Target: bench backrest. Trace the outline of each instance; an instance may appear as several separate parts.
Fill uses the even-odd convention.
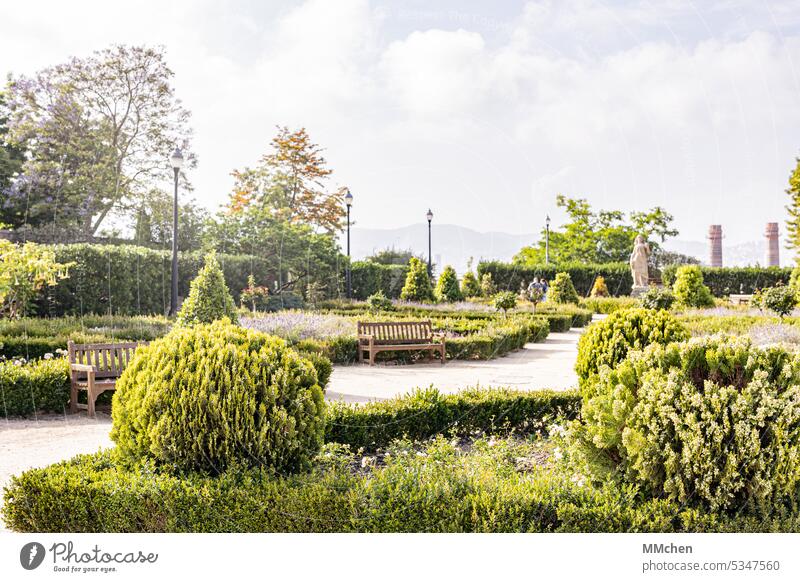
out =
[[[95,378],[118,378],[133,357],[137,346],[146,345],[146,342],[115,343],[103,344],[76,344],[70,341],[68,345],[69,362],[73,363],[93,365],[97,370]],[[85,377],[86,373],[78,372],[81,376]]]
[[[427,321],[405,321],[383,322],[358,322],[358,334],[365,334],[374,335],[374,344],[404,344],[427,343],[431,340],[432,332],[432,327],[431,323],[428,319]]]

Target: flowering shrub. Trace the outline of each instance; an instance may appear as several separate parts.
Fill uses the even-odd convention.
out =
[[[266,309],[270,293],[268,287],[256,285],[254,276],[251,274],[248,278],[248,286],[241,291],[240,298],[242,306],[248,308],[254,312]]]
[[[652,286],[638,298],[640,305],[645,308],[659,310],[659,309],[668,310],[671,308],[675,300],[674,296],[668,288],[660,288]]]
[[[789,286],[777,285],[777,286],[764,289],[755,293],[751,302],[753,306],[764,310],[768,310],[773,312],[782,318],[792,313],[798,301],[798,297],[795,288]]]
[[[502,310],[504,314],[507,314],[508,310],[515,308],[517,303],[517,296],[513,292],[505,291],[497,294],[494,299],[494,305],[496,310],[500,311]]]
[[[583,403],[581,421],[572,425],[576,456],[598,481],[611,477],[633,484],[648,495],[714,511],[750,511],[766,514],[795,499],[800,478],[800,357],[778,347],[754,348],[747,339],[718,337],[667,345],[653,345],[641,352],[634,352],[615,369],[603,368],[593,395]]]
[[[288,310],[260,315],[256,317],[246,317],[241,320],[241,325],[246,328],[281,337],[290,341],[296,341],[306,339],[327,339],[342,336],[354,336],[356,332],[355,320],[343,316],[303,311]]]
[[[688,339],[689,335],[685,327],[675,318],[666,311],[656,311],[640,308],[615,311],[605,319],[590,325],[578,341],[578,354],[575,368],[583,391],[587,393],[591,388],[591,379],[599,373],[603,366],[613,367],[623,360],[629,351],[643,348],[653,343],[663,344]]]

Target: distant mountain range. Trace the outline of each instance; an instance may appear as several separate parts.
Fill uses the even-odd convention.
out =
[[[432,251],[434,263],[439,266],[452,265],[459,274],[465,272],[469,258],[473,258],[473,268],[482,260],[493,260],[510,261],[521,248],[532,243],[538,236],[534,234],[512,234],[501,232],[480,232],[460,226],[447,224],[434,224],[432,228]],[[374,229],[355,227],[351,228],[351,253],[355,260],[362,259],[378,251],[393,247],[399,250],[409,249],[427,259],[428,229],[427,224],[415,224],[403,227],[390,229]],[[764,264],[766,241],[760,240],[731,245],[723,245],[723,265],[728,266],[740,266]],[[696,257],[703,263],[707,263],[709,251],[707,242],[672,240],[663,245],[666,249]],[[781,265],[791,265],[793,255],[781,247]],[[343,249],[345,240],[342,236]]]

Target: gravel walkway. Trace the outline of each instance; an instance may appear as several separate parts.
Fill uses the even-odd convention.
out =
[[[526,345],[524,349],[491,361],[451,361],[446,364],[378,365],[370,367],[366,365],[336,366],[327,391],[327,399],[357,402],[388,398],[408,392],[414,388],[434,385],[443,392],[453,393],[466,386],[505,386],[530,390],[544,388],[563,390],[578,384],[573,370],[580,330],[574,329],[566,333],[551,333],[546,342]],[[29,419],[12,419],[0,420],[0,489],[7,485],[12,476],[30,468],[43,466],[84,453],[90,453],[113,445],[109,437],[111,421],[107,413],[99,409],[96,420],[87,418],[84,412],[74,415],[44,415]]]

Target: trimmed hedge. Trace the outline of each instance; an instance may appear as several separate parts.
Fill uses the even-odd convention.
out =
[[[69,364],[65,358],[46,359],[22,365],[16,365],[11,361],[0,362],[0,395],[2,399],[2,410],[5,417],[30,414],[40,410],[63,412],[69,401],[70,386],[69,373]]]
[[[420,440],[442,433],[466,436],[476,431],[489,434],[504,434],[512,431],[526,433],[538,431],[543,428],[544,419],[562,417],[570,420],[576,417],[581,406],[581,397],[577,391],[525,391],[502,388],[489,389],[469,388],[454,394],[443,394],[431,387],[426,389],[418,389],[407,395],[387,400],[355,405],[342,402],[329,402],[327,410],[326,441],[347,444],[354,448],[371,449],[401,438]]]
[[[548,467],[520,468],[519,461],[535,459],[535,448],[504,440],[474,443],[469,453],[440,438],[421,450],[406,446],[395,447],[380,466],[371,465],[375,458],[354,456],[340,446],[327,446],[311,472],[278,477],[265,470],[232,470],[215,477],[192,474],[180,478],[148,467],[121,468],[112,451],[82,456],[46,468],[29,470],[14,478],[5,492],[3,517],[7,527],[18,532],[480,532],[677,532],[776,531],[795,532],[800,530],[800,518],[791,513],[770,517],[742,517],[706,513],[664,500],[642,500],[629,490],[578,484],[573,474]]]
[[[164,314],[169,308],[171,277],[171,253],[132,245],[81,244],[53,245],[57,261],[77,263],[69,270],[69,276],[48,289],[35,306],[35,315],[52,317],[66,315],[99,314],[135,315]],[[248,275],[254,274],[258,284],[266,285],[276,277],[267,261],[253,256],[219,254],[218,258],[223,270],[226,282],[237,304],[240,291],[248,286]],[[197,275],[203,264],[203,253],[180,253],[179,258],[179,295],[187,297],[191,280]]]
[[[351,264],[351,277],[353,297],[360,300],[365,300],[376,292],[381,291],[388,297],[392,299],[399,299],[408,271],[408,265],[388,265],[376,263],[369,261],[356,261]]]
[[[792,268],[770,267],[700,267],[703,277],[703,281],[715,297],[722,297],[732,294],[751,294],[758,289],[775,286],[780,283],[785,285],[789,284]],[[662,280],[665,286],[672,286],[675,280],[677,271],[680,265],[668,265],[662,269]]]
[[[551,282],[555,279],[557,273],[564,272],[568,273],[579,295],[585,297],[589,295],[597,276],[603,276],[611,296],[625,296],[630,294],[633,284],[629,266],[625,263],[591,264],[569,263],[553,265],[524,266],[496,261],[480,262],[477,268],[479,279],[488,273],[499,290],[519,291],[521,285],[527,287],[534,277],[543,277]]]

